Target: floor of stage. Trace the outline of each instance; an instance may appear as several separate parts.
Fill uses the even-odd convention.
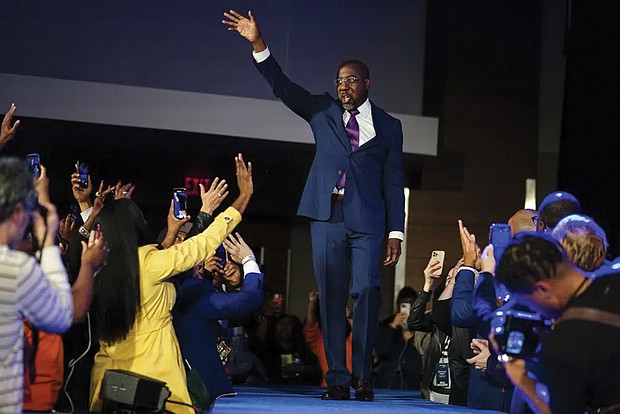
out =
[[[341,401],[324,401],[320,399],[321,388],[306,386],[286,386],[273,385],[259,387],[235,386],[238,396],[218,399],[210,413],[215,414],[225,414],[240,413],[251,414],[274,413],[293,413],[298,414],[326,412],[330,413],[404,413],[408,414],[425,413],[492,413],[492,411],[469,410],[464,408],[435,403],[422,399],[419,392],[411,391],[376,390],[375,402]]]

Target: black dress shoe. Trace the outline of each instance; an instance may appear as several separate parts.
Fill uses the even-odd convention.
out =
[[[369,402],[374,400],[374,392],[373,388],[368,380],[363,379],[359,379],[355,388],[355,399],[359,401],[365,401]]]
[[[329,386],[327,391],[323,392],[321,396],[321,400],[350,400],[349,386],[336,385],[334,386]]]

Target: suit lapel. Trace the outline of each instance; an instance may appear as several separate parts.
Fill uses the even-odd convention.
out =
[[[339,104],[335,104],[331,106],[330,111],[329,110],[330,115],[328,118],[332,128],[336,131],[336,135],[341,143],[347,151],[351,151],[351,145],[343,123],[342,116],[344,111]]]

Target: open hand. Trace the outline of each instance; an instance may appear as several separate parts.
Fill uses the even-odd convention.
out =
[[[253,194],[252,167],[251,162],[248,162],[246,166],[241,153],[239,153],[235,158],[237,182],[240,194],[251,195]]]
[[[244,258],[248,256],[253,256],[253,253],[251,249],[245,242],[238,232],[233,235],[229,235],[227,239],[223,243],[226,250],[230,256],[233,261],[237,263],[241,263]]]
[[[220,180],[217,176],[212,183],[208,191],[206,191],[204,186],[201,182],[199,185],[200,191],[200,195],[202,202],[202,206],[200,211],[204,212],[210,215],[217,209],[230,192],[227,191],[228,185],[225,180]]]
[[[117,199],[124,198],[131,199],[133,193],[135,189],[135,186],[131,183],[129,183],[122,185],[122,183],[119,179],[115,187],[114,198]]]
[[[248,11],[249,18],[242,15],[234,10],[230,10],[229,12],[225,12],[224,15],[228,20],[222,20],[222,23],[228,26],[228,31],[237,31],[240,35],[251,43],[255,43],[261,36],[259,27],[252,12]]]

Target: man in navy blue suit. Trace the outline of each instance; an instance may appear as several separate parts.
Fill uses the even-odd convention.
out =
[[[370,383],[372,351],[376,338],[380,300],[380,267],[385,236],[389,231],[384,266],[394,265],[399,259],[404,226],[404,196],[402,166],[402,151],[403,137],[401,123],[370,101],[367,96],[371,82],[368,67],[358,60],[347,60],[338,67],[335,82],[338,100],[328,94],[314,95],[288,79],[267,47],[252,12],[248,18],[232,10],[222,22],[251,43],[256,67],[272,88],[273,92],[284,104],[310,124],[316,144],[316,151],[297,213],[310,219],[314,269],[320,297],[321,321],[328,367],[326,378],[328,388],[321,398],[332,400],[350,399],[349,386],[355,388],[355,399],[363,401],[373,401],[374,392]],[[345,309],[348,298],[351,274],[352,278],[351,296],[355,299],[353,338],[352,373],[345,366]]]

